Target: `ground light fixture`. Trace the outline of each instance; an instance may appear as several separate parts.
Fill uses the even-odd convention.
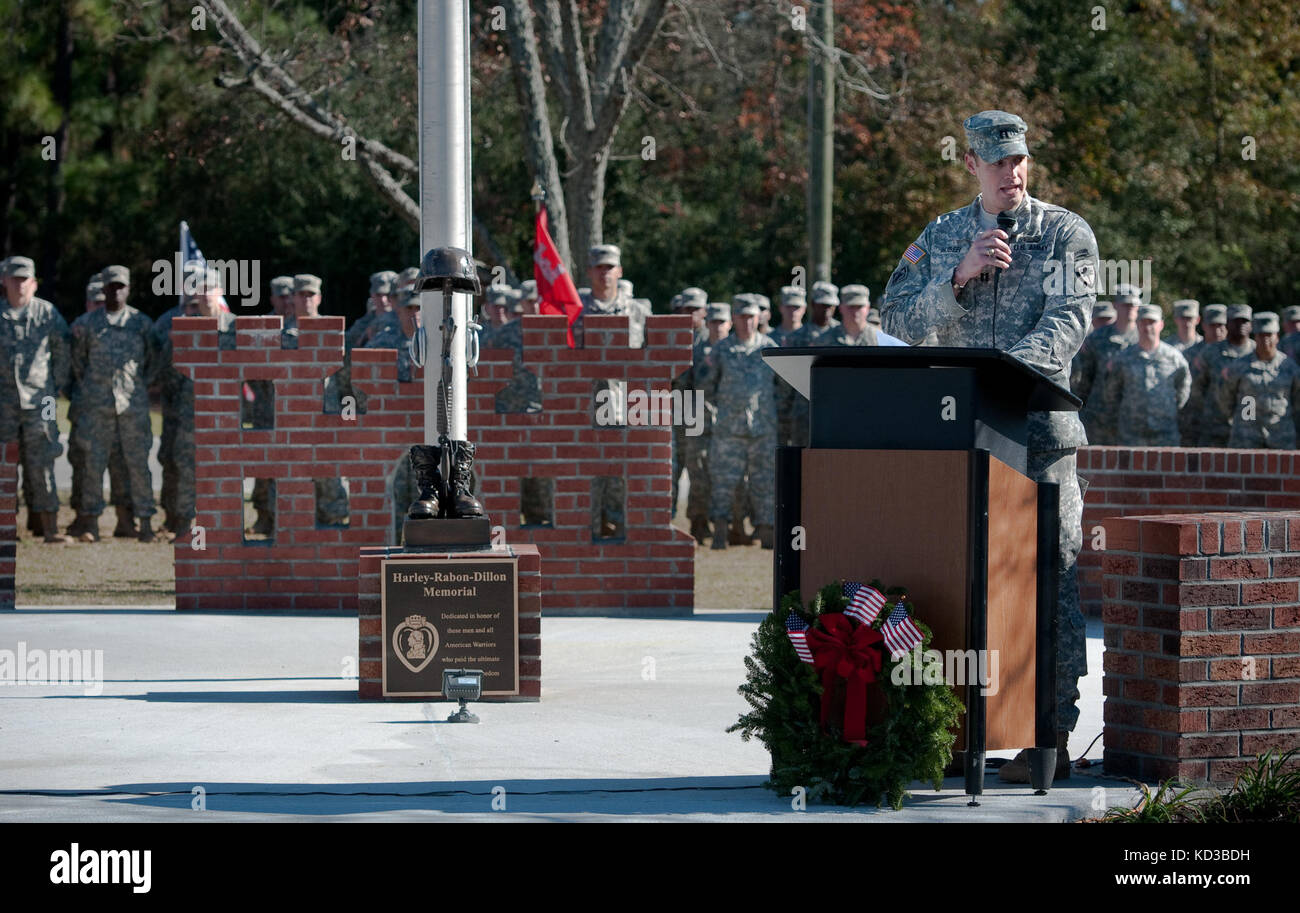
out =
[[[453,723],[480,723],[479,718],[467,709],[467,702],[481,699],[483,670],[459,669],[448,669],[443,671],[443,694],[449,700],[459,700],[460,706],[459,710],[449,715],[447,721]]]

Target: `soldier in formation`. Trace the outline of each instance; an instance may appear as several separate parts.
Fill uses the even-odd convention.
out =
[[[1121,351],[1107,367],[1102,395],[1104,412],[1113,417],[1120,442],[1133,446],[1179,446],[1179,411],[1188,399],[1191,383],[1189,367],[1184,357],[1174,346],[1159,340],[1164,324],[1161,309],[1153,304],[1138,307],[1137,342]]]
[[[1244,304],[1234,304],[1227,308],[1227,336],[1222,342],[1205,345],[1196,355],[1192,368],[1193,381],[1189,409],[1199,403],[1198,414],[1189,418],[1189,426],[1198,447],[1227,447],[1231,433],[1231,415],[1223,409],[1218,387],[1227,363],[1252,353],[1255,348],[1249,336],[1252,314],[1251,308]]]
[[[1279,350],[1279,322],[1277,314],[1267,312],[1253,316],[1254,351],[1242,356],[1223,361],[1217,386],[1218,412],[1227,417],[1230,424],[1229,447],[1295,450],[1297,445],[1296,411],[1294,405],[1300,401],[1300,369],[1295,361]]]
[[[1132,285],[1119,285],[1112,303],[1117,316],[1115,322],[1088,333],[1071,365],[1070,389],[1084,402],[1079,417],[1085,428],[1088,443],[1095,445],[1108,445],[1117,443],[1113,420],[1102,407],[1106,369],[1112,358],[1124,349],[1136,342],[1135,310],[1141,303],[1140,291]]]

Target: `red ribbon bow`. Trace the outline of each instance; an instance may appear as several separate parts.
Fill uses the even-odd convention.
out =
[[[855,625],[841,613],[828,613],[818,617],[824,632],[810,627],[805,638],[814,658],[814,667],[822,671],[823,692],[821,710],[821,723],[824,728],[830,712],[836,676],[847,681],[843,728],[845,741],[865,744],[865,729],[867,702],[867,684],[875,681],[883,663],[881,648],[883,636],[869,625],[861,624]]]

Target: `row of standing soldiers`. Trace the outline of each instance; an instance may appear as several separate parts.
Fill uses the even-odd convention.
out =
[[[1084,402],[1081,414],[1090,445],[1215,447],[1293,449],[1297,447],[1297,404],[1300,400],[1300,307],[1287,307],[1281,316],[1273,312],[1254,313],[1248,305],[1209,304],[1203,311],[1195,300],[1184,299],[1173,303],[1176,332],[1162,340],[1163,314],[1158,305],[1142,304],[1139,291],[1134,286],[1120,285],[1112,303],[1099,303],[1093,314],[1094,329],[1089,333],[1071,367],[1071,388]]]

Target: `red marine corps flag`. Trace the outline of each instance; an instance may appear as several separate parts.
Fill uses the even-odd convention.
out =
[[[547,227],[547,213],[544,206],[540,206],[535,217],[534,276],[537,283],[541,314],[566,315],[568,319],[568,347],[575,348],[575,342],[572,327],[582,310],[582,304],[571,276],[559,256]]]

